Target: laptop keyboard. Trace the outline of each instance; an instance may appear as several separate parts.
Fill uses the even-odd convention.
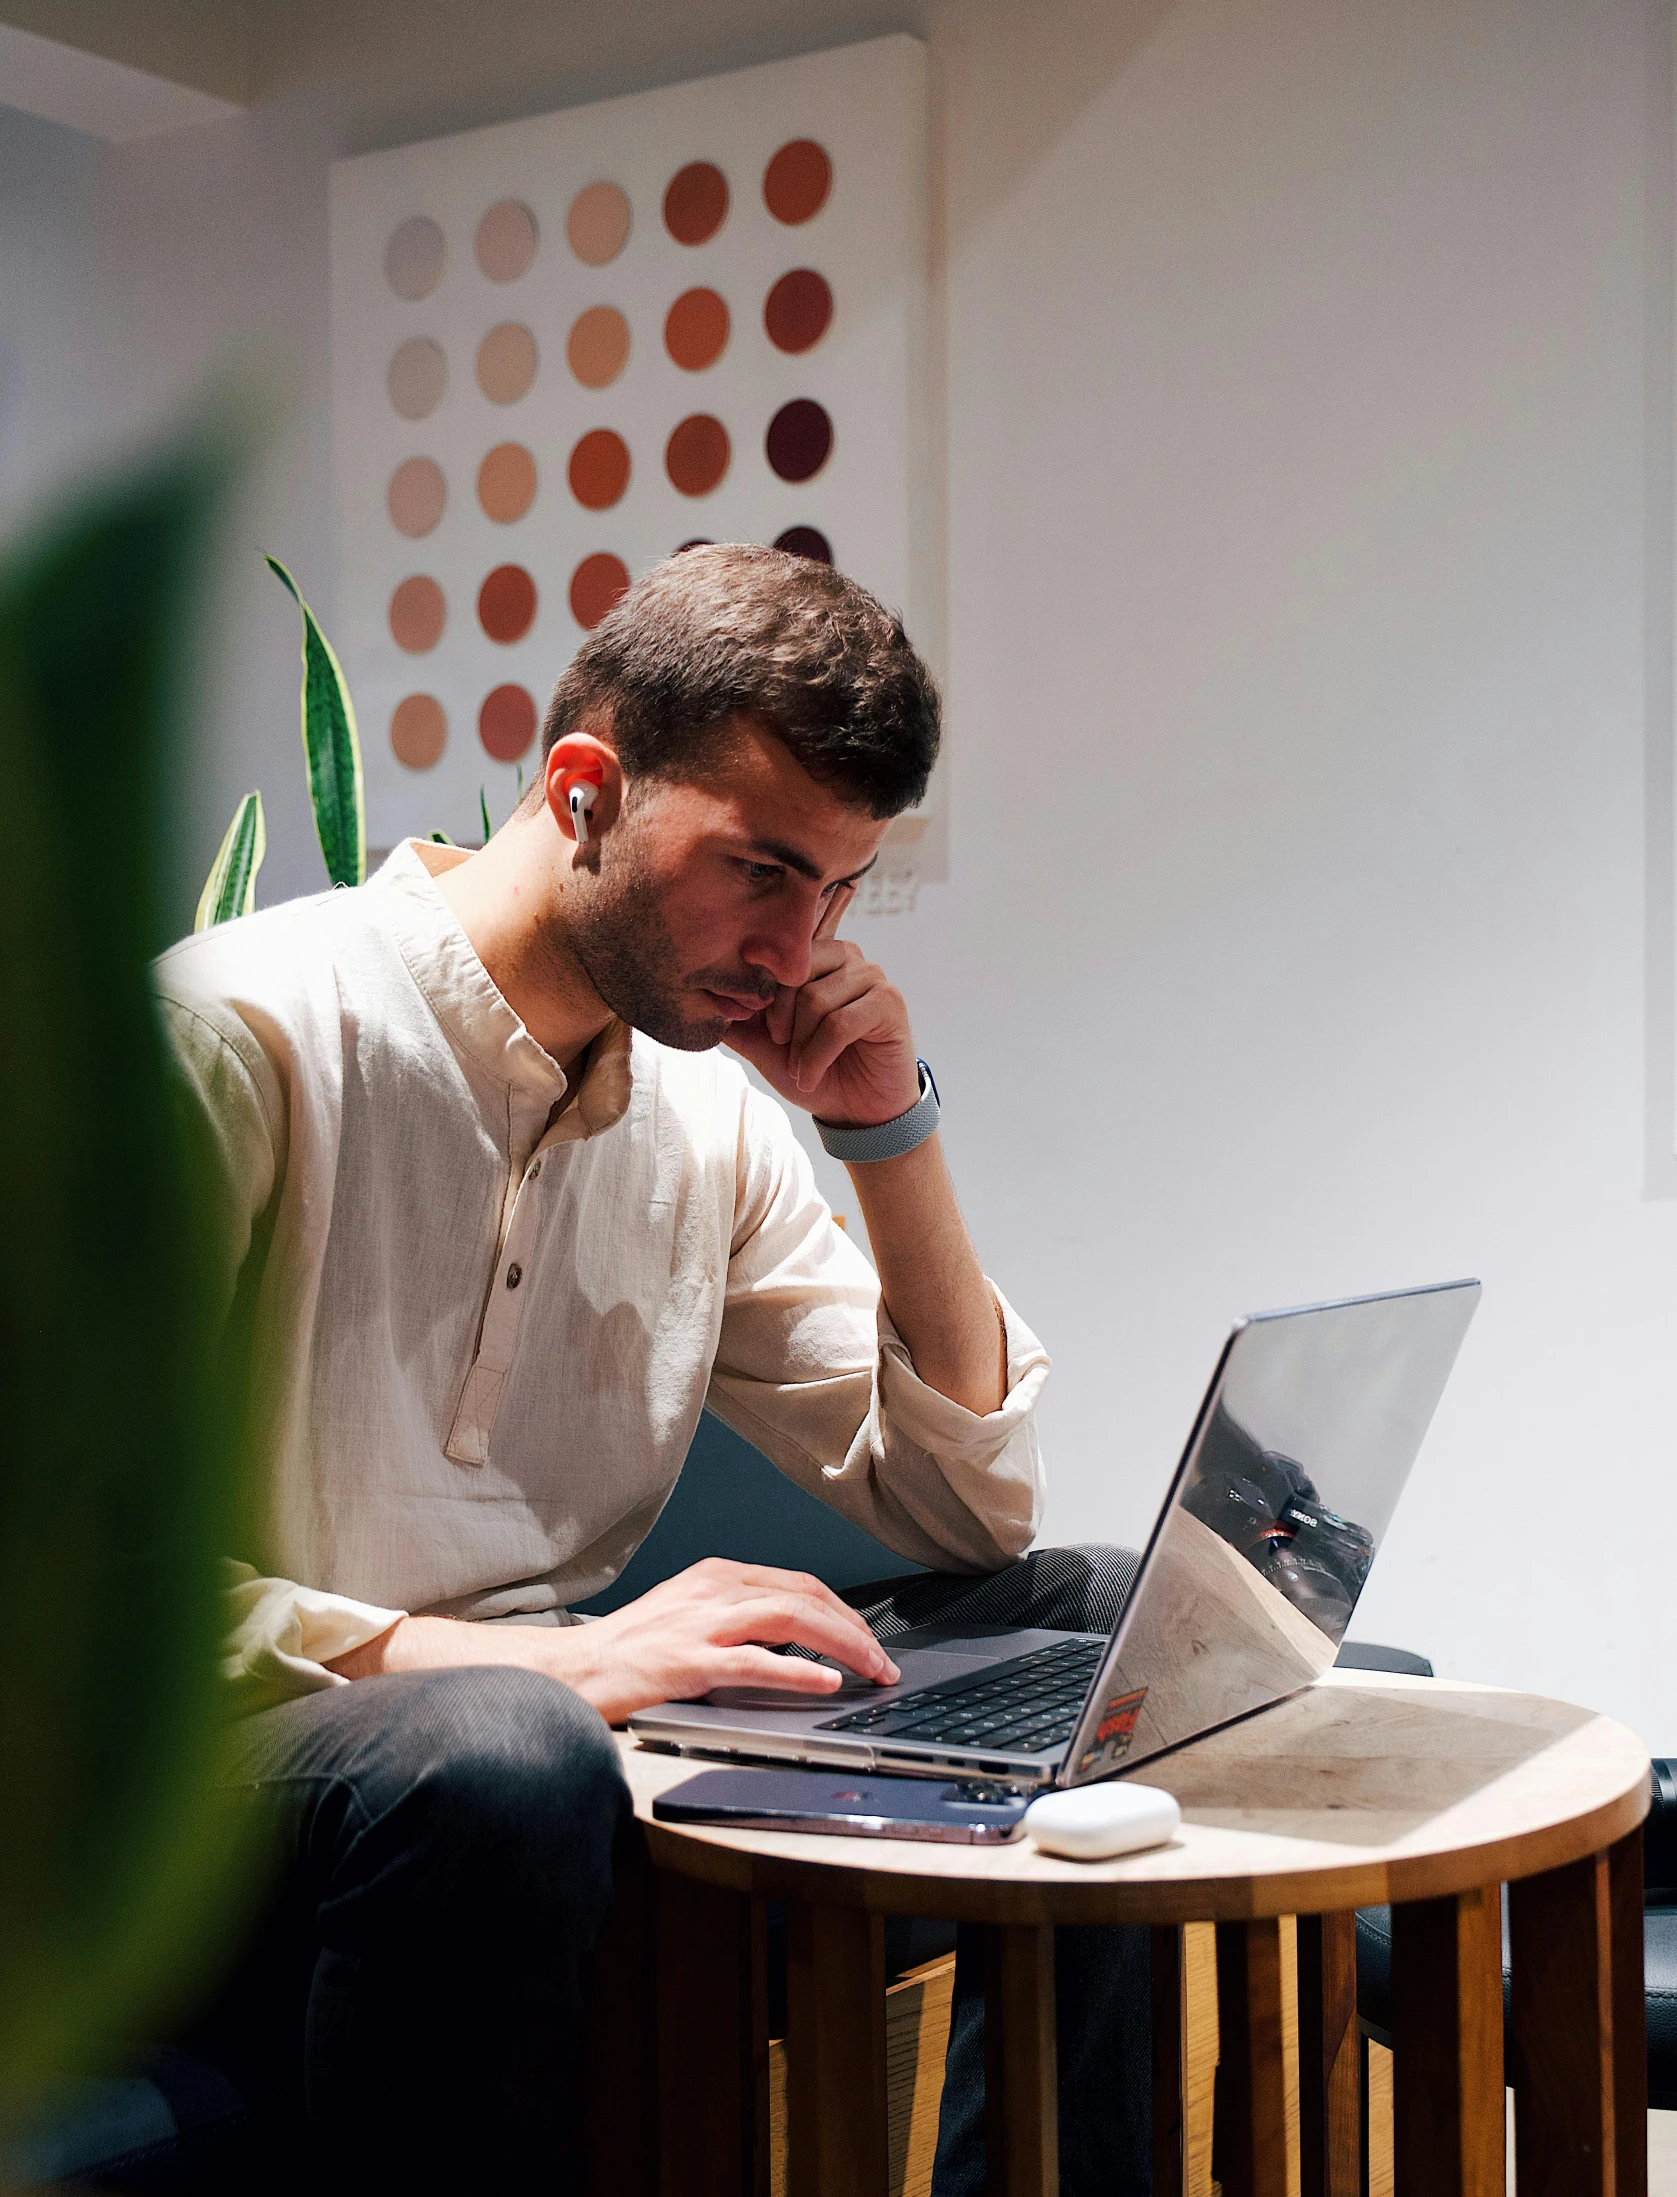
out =
[[[838,1718],[818,1729],[862,1732],[871,1736],[909,1737],[920,1743],[1035,1753],[1068,1742],[1088,1689],[1106,1649],[1107,1642],[1074,1640],[1054,1645]]]

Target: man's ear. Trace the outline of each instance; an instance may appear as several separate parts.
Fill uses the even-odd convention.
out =
[[[562,836],[581,846],[598,840],[610,830],[621,810],[623,775],[618,756],[609,741],[589,732],[579,731],[567,734],[553,744],[545,763],[546,804]]]

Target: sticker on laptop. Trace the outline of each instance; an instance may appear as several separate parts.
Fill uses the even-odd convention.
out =
[[[1103,1762],[1116,1764],[1130,1747],[1148,1688],[1143,1688],[1115,1697],[1108,1702],[1094,1733],[1093,1743],[1085,1752],[1077,1765],[1080,1774]]]

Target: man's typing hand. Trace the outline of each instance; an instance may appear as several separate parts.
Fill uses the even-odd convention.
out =
[[[772,1648],[793,1643],[880,1684],[894,1684],[899,1673],[862,1618],[812,1575],[708,1558],[605,1617],[583,1624],[556,1628],[411,1616],[330,1666],[351,1680],[394,1671],[501,1662],[537,1670],[570,1686],[613,1724],[664,1700],[692,1699],[719,1687],[771,1687],[795,1695],[827,1696],[843,1683],[831,1665],[773,1654]]]
[[[841,1675],[829,1665],[773,1654],[771,1648],[794,1643],[879,1684],[894,1683],[899,1673],[862,1618],[812,1575],[708,1558],[609,1615],[554,1635],[563,1665],[554,1672],[614,1723],[661,1701],[691,1699],[718,1687],[772,1687],[794,1695],[825,1696],[838,1690]]]

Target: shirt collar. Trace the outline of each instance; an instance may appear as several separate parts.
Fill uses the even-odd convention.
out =
[[[370,883],[384,901],[398,946],[413,978],[457,1050],[514,1091],[556,1107],[570,1088],[564,1072],[532,1035],[495,984],[434,879],[469,858],[470,850],[410,839],[397,845]],[[597,1135],[622,1118],[630,1103],[632,1032],[615,1019],[591,1045],[574,1101],[560,1118],[571,1137]]]

